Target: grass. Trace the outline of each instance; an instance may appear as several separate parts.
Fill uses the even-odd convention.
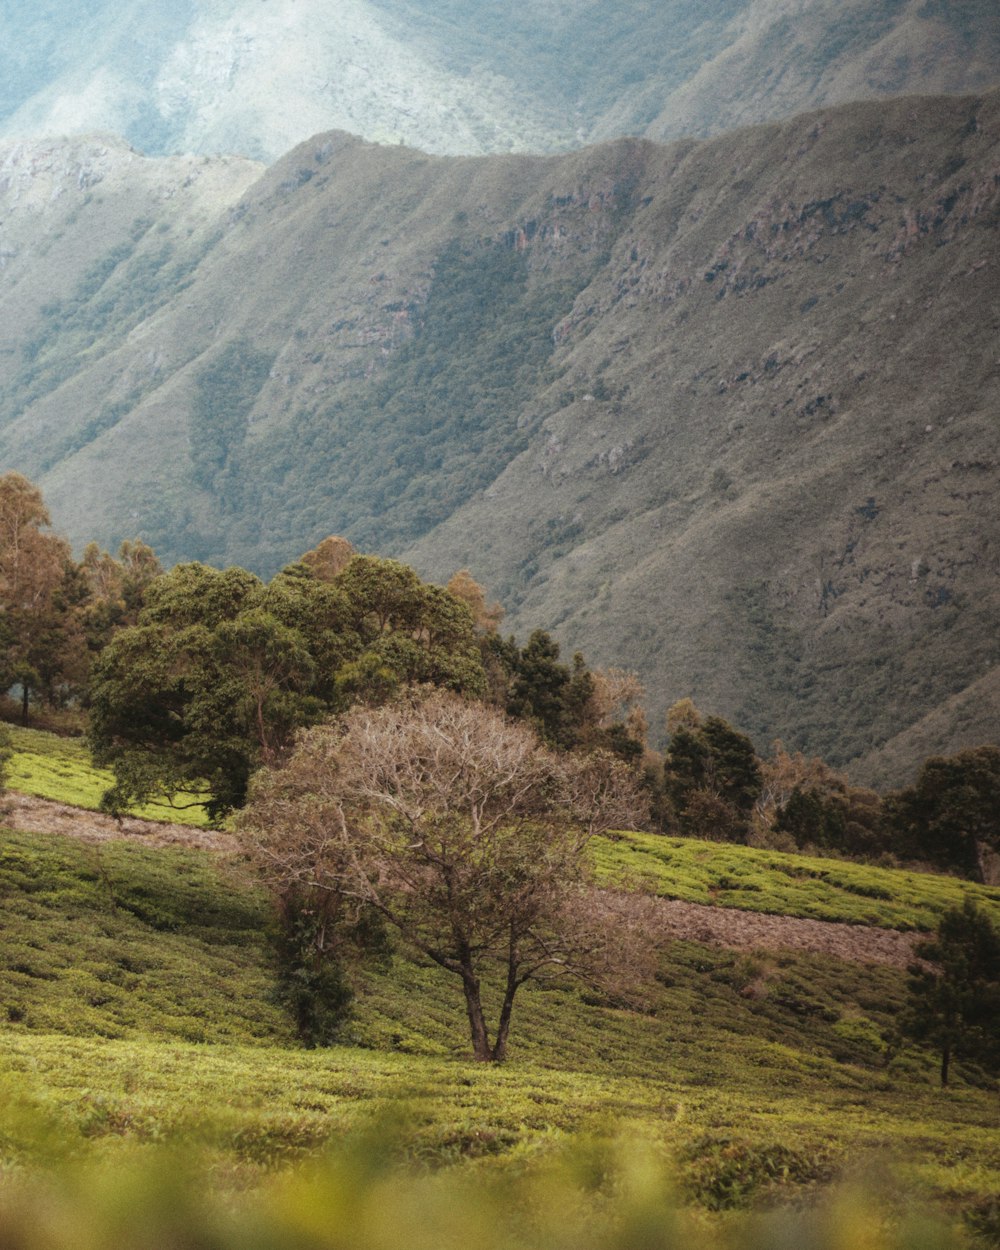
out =
[[[156,852],[120,843],[94,845],[60,837],[7,832],[0,835],[0,1018],[10,1030],[119,1038],[138,1034],[198,1042],[291,1041],[289,1024],[273,1002],[273,978],[266,935],[268,916],[265,900],[230,870],[195,852],[170,849]]]
[[[663,897],[751,911],[904,930],[933,930],[942,912],[959,904],[968,893],[1000,923],[1000,888],[979,886],[961,879],[718,843],[645,834],[625,834],[595,842],[593,853],[594,866],[603,880],[632,882]]]
[[[418,1205],[467,1182],[481,1199],[497,1185],[528,1209],[547,1167],[570,1169],[546,1202],[568,1202],[576,1214],[576,1245],[619,1245],[601,1219],[626,1218],[613,1158],[623,1139],[647,1152],[659,1186],[696,1215],[683,1244],[725,1232],[727,1214],[761,1203],[811,1202],[834,1182],[866,1172],[884,1177],[877,1200],[887,1230],[924,1203],[951,1225],[970,1212],[989,1229],[989,1200],[1000,1184],[996,1097],[973,1068],[960,1069],[954,1089],[936,1089],[934,1056],[917,1050],[895,1053],[886,1040],[906,994],[904,973],[801,952],[733,952],[684,941],[669,943],[646,1002],[636,1009],[576,987],[525,988],[515,1007],[510,1062],[501,1068],[471,1064],[459,987],[445,973],[400,951],[353,974],[357,997],[335,1047],[302,1050],[277,1002],[267,903],[233,858],[196,851],[3,831],[0,835],[0,1160],[33,1176],[50,1164],[70,1189],[75,1169],[109,1165],[121,1177],[146,1175],[134,1157],[176,1150],[208,1175],[206,1202],[235,1189],[271,1194],[269,1179],[391,1123],[390,1163],[369,1166],[355,1198],[362,1223],[388,1201],[378,1176],[409,1187]],[[768,910],[828,911],[841,920],[873,902],[858,883],[889,893],[875,899],[885,922],[906,926],[937,913],[961,882],[728,846],[631,835],[601,842],[594,851],[601,873],[650,880],[660,892],[728,906],[747,894]],[[85,797],[93,780],[78,743],[18,733],[18,754],[48,760],[53,797],[66,801],[66,786]],[[403,1225],[387,1227],[356,1246],[403,1245]],[[255,1240],[244,1230],[232,1245],[335,1245],[336,1241]],[[75,1209],[87,1213],[104,1183],[85,1183]],[[323,1181],[361,1165],[349,1149]],[[496,1246],[563,1244],[518,1239],[509,1228]],[[170,1237],[160,1229],[148,1244],[203,1245]],[[193,1200],[187,1190],[168,1204],[181,1211]],[[138,1205],[157,1207],[156,1186]],[[439,1247],[451,1236],[434,1224]]]
[[[68,738],[41,730],[9,726],[14,753],[9,765],[7,784],[12,790],[92,810],[99,809],[101,795],[114,783],[112,772],[94,766],[83,738]],[[199,826],[207,824],[203,808],[173,807],[164,802],[154,802],[137,809],[134,814],[149,819]]]
[[[915,1052],[892,1057],[882,1038],[903,998],[902,974],[809,955],[745,955],[676,941],[665,954],[656,988],[644,1011],[628,1010],[574,988],[525,990],[516,1007],[511,1063],[498,1069],[470,1063],[458,986],[438,970],[398,954],[358,976],[356,1009],[339,1046],[314,1052],[299,1049],[273,1000],[274,970],[266,938],[267,908],[233,866],[205,853],[111,844],[96,848],[54,835],[3,834],[0,858],[0,1002],[6,1006],[0,1080],[54,1120],[66,1151],[81,1158],[154,1142],[204,1150],[219,1184],[258,1184],[266,1172],[312,1155],[387,1115],[402,1116],[395,1148],[409,1164],[499,1168],[513,1175],[556,1146],[587,1135],[614,1136],[617,1125],[653,1144],[688,1198],[709,1208],[745,1205],[762,1192],[806,1193],[868,1154],[890,1157],[903,1193],[925,1194],[948,1216],[982,1201],[1000,1177],[993,1095],[961,1083],[945,1097],[934,1088],[932,1057]],[[30,1158],[33,1136],[0,1125],[0,1151],[10,1162]]]

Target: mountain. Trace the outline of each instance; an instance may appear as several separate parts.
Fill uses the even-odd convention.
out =
[[[1000,601],[997,488],[1000,165],[1000,94],[851,105],[699,142],[620,140],[556,156],[438,157],[334,133],[311,140],[266,170],[248,161],[144,157],[111,140],[13,146],[0,153],[0,458],[41,483],[60,529],[110,546],[140,533],[166,558],[237,562],[270,573],[332,531],[363,548],[401,556],[437,580],[466,565],[506,605],[511,629],[548,628],[594,662],[638,668],[648,686],[654,728],[671,701],[686,694],[751,731],[762,747],[775,734],[881,782],[899,781],[920,753],[998,736],[996,619]]]
[[[558,150],[625,134],[665,138],[710,134],[832,103],[908,93],[970,92],[1000,83],[1000,32],[994,0],[682,0],[609,5],[593,0],[540,0],[525,6],[496,5],[495,0],[252,0],[92,0],[10,0],[4,7],[4,40],[0,52],[0,135],[17,138],[108,130],[148,153],[232,153],[271,161],[313,134],[334,128],[444,154]]]

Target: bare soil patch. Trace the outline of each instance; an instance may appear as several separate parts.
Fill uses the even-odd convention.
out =
[[[8,792],[0,802],[3,822],[10,827],[22,831],[59,834],[95,843],[116,840],[136,841],[154,847],[176,846],[217,851],[235,851],[239,844],[233,834],[132,817],[115,818],[102,813],[23,794]]]
[[[915,961],[914,947],[922,935],[866,926],[759,913],[671,900],[657,900],[662,930],[668,936],[746,951],[792,949],[828,954],[847,961],[904,968]]]
[[[772,915],[663,899],[656,900],[657,923],[664,936],[746,951],[792,949],[824,953],[851,962],[905,967],[915,960],[914,947],[921,935],[865,926]],[[2,801],[3,821],[15,830],[60,834],[96,843],[122,839],[156,847],[175,846],[221,852],[235,852],[239,843],[232,834],[130,817],[118,819],[97,812],[9,791]]]

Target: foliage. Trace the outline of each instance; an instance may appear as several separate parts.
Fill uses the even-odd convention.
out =
[[[929,963],[912,968],[909,1003],[898,1024],[902,1037],[931,1044],[941,1056],[940,1078],[942,1087],[947,1086],[952,1056],[976,1060],[994,1077],[1000,1075],[1000,930],[968,895],[961,908],[950,909],[942,916],[934,939],[919,946],[916,954]]]
[[[337,918],[333,913],[337,902],[336,896],[315,891],[288,890],[279,898],[275,944],[278,960],[278,999],[291,1014],[299,1037],[306,1046],[330,1045],[349,1014],[353,995],[336,942]]]
[[[610,934],[597,932],[581,914],[584,853],[590,839],[607,828],[642,818],[637,785],[624,766],[608,757],[560,757],[540,745],[533,732],[494,711],[441,691],[423,692],[376,709],[356,708],[334,725],[318,726],[300,736],[286,767],[258,778],[244,822],[248,848],[274,891],[283,900],[304,887],[376,911],[432,962],[461,980],[476,1060],[504,1060],[514,998],[523,983],[578,971],[597,947],[607,951]],[[502,967],[505,986],[495,1037],[491,1042],[481,995],[481,978],[494,961]]]
[[[424,584],[410,568],[393,561],[355,555],[331,582],[313,576],[307,563],[293,566],[266,585],[243,569],[214,570],[199,564],[180,565],[150,584],[136,624],[117,633],[101,654],[92,679],[89,739],[98,764],[113,766],[116,780],[105,801],[110,810],[122,810],[158,795],[189,790],[213,819],[244,803],[249,776],[259,764],[277,761],[288,748],[295,730],[356,700],[381,701],[407,682],[429,682],[475,694],[484,691],[484,677],[469,609],[443,589]]]
[[[210,362],[202,367],[196,377],[196,393],[190,408],[189,421],[191,472],[199,486],[218,493],[224,504],[231,503],[232,485],[226,477],[226,466],[237,461],[247,436],[248,416],[271,369],[273,357],[242,341],[227,344]]]
[[[750,818],[762,788],[760,765],[751,741],[720,717],[710,716],[702,720],[700,713],[686,699],[682,716],[679,709],[674,710],[675,726],[664,762],[663,788],[671,804],[673,830],[691,836],[745,843],[750,833]]]
[[[957,871],[973,880],[985,882],[984,851],[1000,854],[1000,746],[982,746],[963,751],[951,757],[931,757],[924,762],[913,786],[892,796],[889,801],[890,818],[912,854],[944,869]]]
[[[752,1206],[765,1198],[775,1201],[783,1187],[828,1184],[836,1175],[837,1167],[830,1155],[824,1152],[808,1153],[777,1142],[752,1142],[733,1136],[711,1134],[695,1140],[681,1155],[689,1165],[685,1179],[687,1191],[709,1210],[722,1210]]]
[[[205,1189],[203,1177],[213,1158],[205,1146],[134,1151],[116,1159],[79,1166],[62,1160],[44,1173],[4,1189],[0,1212],[10,1250],[111,1250],[115,1247],[238,1250],[251,1246],[279,1250],[464,1250],[471,1245],[491,1250],[668,1250],[681,1245],[694,1250],[764,1250],[792,1244],[800,1250],[959,1250],[969,1244],[944,1222],[920,1211],[888,1221],[877,1192],[855,1186],[813,1208],[780,1211],[720,1224],[706,1222],[679,1208],[674,1166],[652,1142],[607,1133],[555,1148],[511,1178],[482,1167],[433,1176],[401,1159],[399,1124],[390,1122],[354,1134],[310,1168],[282,1176],[254,1200],[237,1203]],[[795,1171],[780,1160],[795,1159],[794,1152],[777,1146],[770,1156],[758,1155],[779,1190]]]

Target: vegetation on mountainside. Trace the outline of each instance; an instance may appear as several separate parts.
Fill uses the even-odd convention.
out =
[[[920,753],[941,753],[995,739],[991,494],[994,476],[988,263],[996,227],[994,96],[838,111],[703,144],[618,143],[563,157],[452,161],[332,135],[288,156],[234,205],[233,175],[222,165],[152,167],[123,153],[72,155],[92,192],[38,170],[50,233],[34,267],[28,206],[7,197],[16,252],[4,269],[1,349],[50,375],[38,392],[6,389],[0,408],[0,449],[8,463],[47,473],[49,497],[79,543],[95,534],[111,549],[138,529],[167,559],[235,563],[269,576],[332,530],[346,533],[440,581],[469,566],[503,599],[514,629],[557,628],[566,648],[642,674],[656,732],[668,705],[688,692],[763,745],[775,736],[885,786],[910,780],[900,751],[865,775],[862,762],[933,713]],[[218,229],[221,236],[165,302],[140,270],[169,241],[180,264]],[[207,413],[240,438],[211,445],[212,472],[190,460]],[[93,292],[87,271],[130,247]],[[73,303],[72,325],[38,310]],[[229,179],[217,203],[197,186]],[[159,206],[151,188],[165,180],[174,194]],[[33,363],[24,356],[51,320]],[[239,382],[225,362],[250,365]],[[961,326],[963,351],[945,347]]]
[[[667,716],[668,750],[662,760],[647,748],[641,685],[633,673],[590,669],[579,653],[568,666],[548,634],[536,630],[523,647],[497,633],[501,611],[464,569],[444,589],[426,583],[400,562],[358,555],[344,538],[329,537],[266,584],[244,569],[185,564],[163,574],[153,551],[140,542],[125,542],[115,559],[92,543],[76,564],[64,539],[50,532],[41,492],[20,474],[0,477],[0,592],[5,648],[4,686],[18,695],[22,723],[35,705],[84,717],[97,764],[113,768],[114,780],[101,801],[117,813],[151,802],[204,811],[214,820],[243,804],[255,768],[285,763],[297,731],[359,703],[377,707],[415,684],[440,687],[480,701],[532,726],[549,748],[607,752],[643,772],[653,826],[665,832],[782,849],[805,849],[870,860],[880,856],[928,863],[985,882],[1000,851],[1000,747],[982,747],[925,762],[915,785],[884,800],[824,764],[776,744],[770,758],[759,758],[751,740],[719,716],[704,717],[689,698],[676,703]]]
[[[520,416],[551,379],[552,328],[568,311],[591,274],[529,279],[528,254],[503,244],[453,240],[436,257],[426,302],[397,310],[405,336],[373,383],[334,403],[315,400],[286,423],[241,450],[238,443],[231,452],[237,497],[232,507],[243,514],[247,501],[265,496],[299,534],[315,533],[321,527],[341,533],[362,549],[397,550],[431,530],[495,480],[509,462],[526,448],[538,422],[524,422]],[[176,537],[165,533],[163,541],[170,546]],[[268,524],[273,527],[276,519],[269,508]],[[378,456],[367,454],[377,444]]]

